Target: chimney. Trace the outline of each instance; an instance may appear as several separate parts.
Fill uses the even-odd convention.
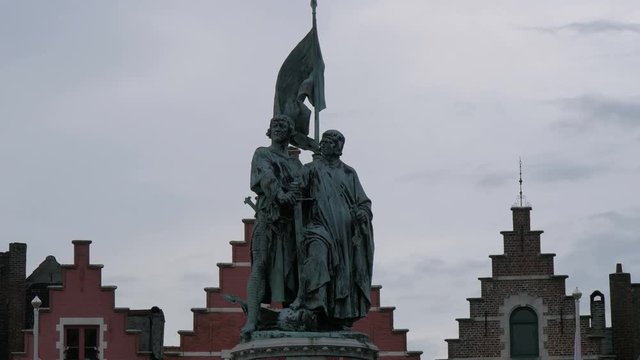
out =
[[[533,208],[530,206],[519,207],[513,206],[515,207],[511,207],[513,220],[513,231],[520,231],[527,232],[531,230],[530,221],[530,212]]]
[[[90,263],[90,244],[93,242],[90,240],[73,240],[72,242],[74,246],[74,265],[77,266],[87,267]]]
[[[633,359],[633,343],[634,337],[633,324],[631,320],[632,309],[631,282],[631,278],[629,273],[623,273],[622,264],[618,263],[616,266],[616,272],[609,275],[610,285],[610,299],[613,351],[618,359]]]
[[[606,325],[605,312],[605,303],[604,296],[602,292],[595,290],[590,296],[590,302],[591,324],[591,328],[595,333],[599,334],[603,333]]]

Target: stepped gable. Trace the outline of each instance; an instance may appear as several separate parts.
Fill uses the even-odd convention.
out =
[[[165,347],[165,359],[179,359],[197,360],[229,358],[229,351],[238,344],[240,331],[246,319],[240,305],[231,303],[224,299],[224,295],[236,295],[243,299],[246,299],[246,287],[250,269],[250,248],[251,236],[255,219],[244,219],[244,241],[231,241],[232,251],[232,259],[230,263],[219,263],[219,287],[205,288],[206,296],[206,308],[193,308],[193,330],[179,331],[181,345],[172,347]],[[393,316],[394,307],[380,307],[380,286],[373,286],[371,296],[373,302],[371,310],[367,317],[360,320],[354,324],[354,330],[368,334],[372,343],[380,348],[379,357],[386,360],[392,360],[412,358],[419,359],[422,352],[418,351],[407,351],[407,343],[406,339],[407,329],[394,329]],[[271,307],[277,307],[275,303]]]
[[[501,232],[503,238],[504,254],[489,256],[492,262],[492,277],[481,277],[481,296],[477,298],[468,298],[470,309],[469,317],[456,319],[460,328],[458,338],[445,340],[448,344],[448,359],[476,358],[508,359],[519,356],[545,359],[558,357],[570,359],[573,354],[575,327],[575,299],[566,293],[565,282],[568,276],[554,274],[554,254],[540,253],[540,239],[543,231],[531,230],[530,221],[531,206],[512,207],[513,229]],[[604,337],[602,329],[589,329],[591,316],[581,316],[582,354],[594,358],[603,353]],[[604,308],[604,296],[600,292],[591,298],[592,309]],[[598,320],[594,323],[604,322],[604,311],[598,313]]]
[[[104,360],[133,360],[156,359],[150,352],[140,350],[139,337],[141,331],[127,328],[128,308],[115,308],[115,294],[116,286],[103,286],[101,280],[101,272],[104,265],[90,264],[90,240],[74,240],[74,264],[62,265],[62,285],[49,285],[49,308],[40,308],[39,357],[43,359],[65,359],[64,352],[70,347],[69,338],[71,332],[76,332],[86,347],[94,346]],[[24,330],[24,352],[13,353],[13,360],[28,360],[33,358],[33,329]],[[89,338],[94,338],[96,343],[90,344]],[[87,332],[93,332],[94,336]]]

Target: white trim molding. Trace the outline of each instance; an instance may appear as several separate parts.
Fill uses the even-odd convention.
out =
[[[99,354],[99,360],[107,360],[104,356],[104,351],[107,347],[107,343],[104,336],[107,329],[107,324],[104,323],[104,318],[98,317],[94,318],[86,317],[72,317],[67,318],[61,317],[55,328],[59,335],[59,339],[56,343],[56,349],[58,349],[59,355],[58,360],[64,360],[64,338],[65,334],[64,329],[65,326],[81,326],[85,325],[90,326],[99,326],[99,344],[98,348]]]
[[[547,326],[547,318],[548,308],[543,303],[542,297],[535,297],[525,293],[520,293],[508,297],[504,300],[503,304],[499,309],[500,325],[503,330],[500,341],[504,345],[500,355],[502,359],[511,359],[510,324],[510,317],[513,310],[522,307],[527,307],[533,310],[536,314],[538,318],[538,335],[539,359],[550,359],[545,345],[547,342],[547,335],[543,331]]]

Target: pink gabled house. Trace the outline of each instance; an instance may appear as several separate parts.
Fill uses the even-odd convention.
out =
[[[74,263],[70,265],[62,265],[63,273],[62,285],[49,287],[49,307],[40,309],[39,322],[39,358],[49,360],[74,360],[79,359],[112,360],[145,360],[161,358],[162,354],[150,350],[149,344],[143,344],[147,337],[141,337],[142,330],[130,328],[130,313],[143,312],[162,314],[160,309],[131,311],[127,308],[115,308],[115,286],[103,286],[101,282],[101,272],[104,265],[90,264],[90,240],[74,240]],[[33,347],[34,335],[32,329],[25,330],[24,352],[11,354],[13,360],[33,360]],[[165,321],[162,316],[162,326]]]

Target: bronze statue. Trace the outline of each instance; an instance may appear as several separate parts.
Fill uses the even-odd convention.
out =
[[[345,139],[337,129],[324,132],[320,145],[320,156],[310,163],[304,166],[301,175],[301,192],[312,199],[306,213],[307,220],[302,244],[298,244],[300,284],[295,302],[290,306],[294,309],[306,309],[318,314],[320,325],[327,329],[338,329],[351,326],[354,321],[363,317],[368,313],[371,304],[370,293],[374,245],[373,240],[371,202],[363,190],[355,170],[340,160]]]
[[[319,112],[326,107],[324,95],[324,66],[318,38],[316,18],[316,1],[311,0],[313,23],[311,30],[290,53],[279,71],[274,100],[274,115],[267,134],[271,139],[271,146],[256,148],[251,167],[251,190],[257,194],[257,202],[254,206],[250,198],[244,200],[257,211],[251,246],[252,262],[247,291],[247,321],[241,331],[242,339],[246,341],[256,329],[277,329],[289,331],[310,331],[343,329],[367,314],[371,304],[370,294],[374,245],[373,240],[371,202],[364,192],[355,170],[340,160],[345,139],[338,130],[325,131],[318,147]],[[314,152],[314,160],[303,167],[299,160],[289,156],[288,149],[289,144]],[[305,98],[314,106],[315,120],[315,139],[308,138],[310,111],[304,103]],[[277,316],[268,311],[261,311],[260,303],[281,302],[284,308]]]
[[[257,148],[252,159],[250,182],[251,190],[257,194],[256,219],[252,236],[251,250],[252,258],[251,271],[247,288],[247,321],[241,331],[242,337],[246,339],[259,327],[260,303],[280,302],[287,305],[295,299],[298,283],[298,276],[293,219],[293,206],[296,201],[296,191],[294,181],[302,165],[299,160],[290,156],[288,152],[289,141],[294,134],[294,122],[286,115],[277,115],[271,120],[267,135],[271,140],[271,146]]]

